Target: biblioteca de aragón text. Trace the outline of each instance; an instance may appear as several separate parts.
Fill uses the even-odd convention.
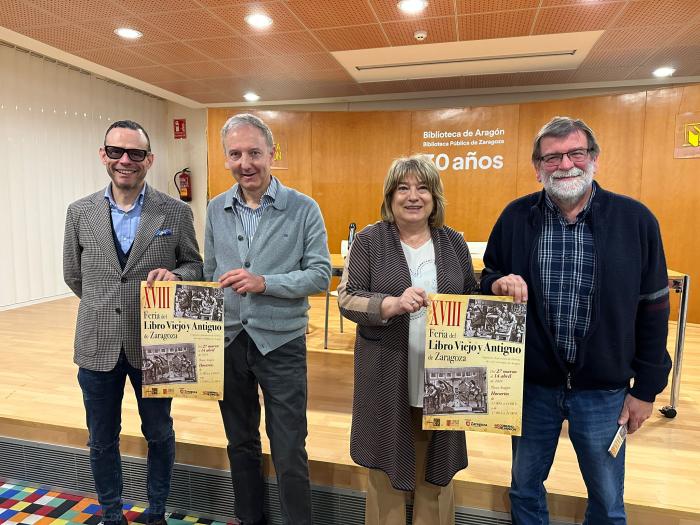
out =
[[[505,134],[505,130],[501,128],[483,129],[457,131],[423,131],[423,148],[490,146],[504,144],[506,140],[502,138]],[[450,157],[447,153],[427,154],[439,170],[451,169],[456,171],[481,169],[482,170],[494,169],[499,170],[503,168],[503,155],[482,155],[478,156],[476,151],[469,151],[462,155]]]

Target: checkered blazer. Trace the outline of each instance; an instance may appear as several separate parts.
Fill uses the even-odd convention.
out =
[[[145,279],[150,271],[157,268],[166,268],[186,281],[202,279],[202,260],[195,235],[192,212],[186,204],[154,189],[147,185],[137,234],[124,270],[120,266],[113,239],[110,208],[103,191],[92,194],[73,203],[68,207],[64,239],[63,268],[65,282],[81,300],[77,318],[74,349],[74,362],[82,367],[97,371],[107,371],[113,369],[123,347],[131,366],[141,368],[140,321],[140,282]]]

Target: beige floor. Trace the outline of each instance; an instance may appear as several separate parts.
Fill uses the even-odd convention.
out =
[[[82,447],[86,440],[83,409],[72,358],[73,325],[77,308],[77,299],[69,298],[0,313],[0,435]],[[670,420],[655,412],[644,428],[630,438],[627,454],[627,479],[626,498],[631,524],[700,524],[700,408],[700,326],[689,325],[687,335],[678,418]],[[354,326],[346,321],[344,334],[339,334],[338,308],[331,307],[329,350],[323,350],[324,298],[314,296],[310,313],[309,352],[309,430],[308,447],[314,483],[364,490],[366,486],[366,473],[350,461],[348,448],[351,410]],[[510,440],[504,436],[467,433],[470,467],[457,476],[457,504],[506,511],[510,461]],[[177,399],[174,406],[179,461],[218,468],[227,468],[224,436],[216,403]],[[581,520],[585,504],[585,491],[571,446],[564,432],[548,484],[552,514],[571,520]],[[126,453],[143,454],[144,450],[133,396],[127,395],[124,403],[123,448]],[[657,408],[668,403],[670,386],[658,399]]]

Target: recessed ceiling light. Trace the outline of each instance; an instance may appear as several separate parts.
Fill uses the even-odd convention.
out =
[[[260,96],[253,92],[246,92],[244,95],[245,100],[249,102],[255,102],[259,100]]]
[[[671,76],[676,72],[675,68],[669,67],[661,67],[653,71],[653,75],[656,77],[667,77]]]
[[[140,38],[144,34],[137,30],[130,28],[122,27],[114,30],[114,33],[122,38],[134,40]]]
[[[426,8],[428,4],[427,0],[402,0],[397,3],[397,7],[405,13],[412,14],[418,13],[422,11]]]
[[[258,29],[263,29],[268,27],[274,22],[270,17],[266,15],[261,13],[256,14],[252,14],[245,17],[245,21],[251,26]]]

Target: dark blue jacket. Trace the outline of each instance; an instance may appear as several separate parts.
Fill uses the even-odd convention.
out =
[[[668,330],[669,304],[667,271],[658,222],[650,211],[636,200],[604,190],[598,185],[587,219],[592,228],[597,260],[592,318],[587,335],[579,342],[576,362],[571,371],[557,349],[545,313],[541,280],[536,250],[543,223],[544,191],[517,199],[507,206],[499,218],[490,236],[484,257],[485,269],[482,274],[481,287],[483,293],[491,294],[491,286],[496,279],[509,274],[521,275],[528,285],[528,303],[526,337],[525,381],[554,387],[566,383],[569,372],[572,387],[584,388],[611,389],[627,386],[635,378],[630,393],[639,400],[652,401],[666,386],[671,363],[666,347]]]

